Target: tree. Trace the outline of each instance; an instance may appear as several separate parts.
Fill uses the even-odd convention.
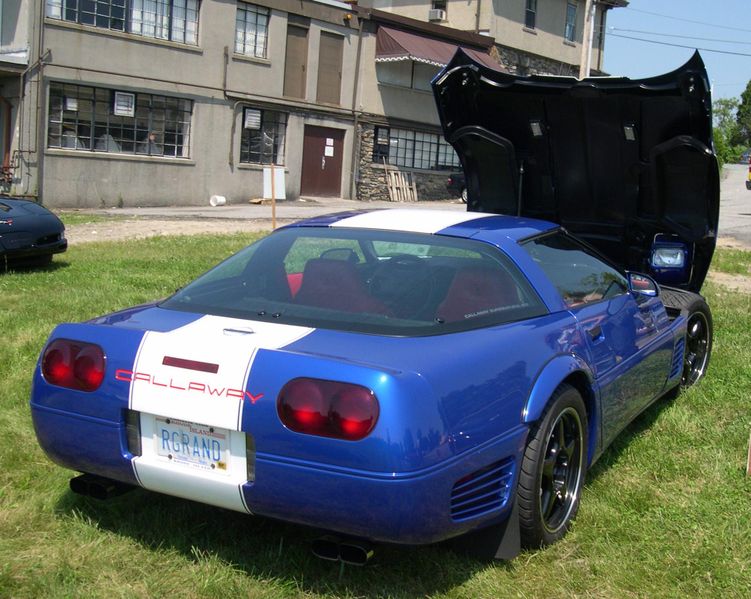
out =
[[[741,138],[737,117],[739,102],[737,98],[719,98],[713,102],[713,139],[716,154],[721,165],[730,162],[737,161],[745,145]]]
[[[741,99],[736,112],[736,120],[738,128],[739,142],[748,147],[751,143],[751,79],[741,95]]]

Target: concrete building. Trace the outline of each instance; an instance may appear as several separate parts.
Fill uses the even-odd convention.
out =
[[[0,140],[3,152],[2,183],[5,192],[33,197],[51,207],[79,207],[206,204],[211,196],[224,196],[231,204],[262,197],[264,168],[273,165],[284,171],[286,198],[321,195],[387,200],[386,169],[397,169],[411,176],[420,199],[445,198],[446,172],[459,166],[453,150],[441,137],[429,82],[459,45],[494,66],[503,55],[491,34],[494,21],[488,19],[488,29],[465,31],[405,15],[407,11],[348,5],[337,0],[147,0],[3,0],[0,18]],[[543,40],[539,56],[553,43],[541,27],[533,39]]]
[[[377,9],[416,19],[488,36],[494,39],[500,62],[505,70],[523,75],[532,74],[578,75],[584,47],[589,47],[585,21],[587,8],[593,12],[592,16],[591,71],[595,74],[602,71],[607,14],[610,9],[628,6],[628,0],[466,0],[368,0],[369,5]]]

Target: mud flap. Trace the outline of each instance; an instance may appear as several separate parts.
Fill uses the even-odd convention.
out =
[[[502,560],[511,560],[519,554],[521,549],[518,510],[518,503],[514,501],[510,515],[503,522],[468,533],[451,540],[450,545],[454,551],[483,561]]]

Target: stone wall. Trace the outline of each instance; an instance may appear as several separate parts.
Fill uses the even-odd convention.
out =
[[[360,138],[358,172],[356,191],[356,199],[362,201],[389,201],[389,196],[384,169],[384,164],[373,163],[374,131],[375,127],[371,124],[359,124],[357,133]],[[416,185],[418,200],[447,200],[453,197],[446,189],[446,181],[451,171],[428,171],[417,169],[400,169],[412,173]],[[456,170],[461,170],[458,166]]]
[[[505,46],[496,45],[491,53],[499,62],[502,69],[510,73],[521,75],[539,75],[578,76],[579,70],[578,66],[554,60]]]

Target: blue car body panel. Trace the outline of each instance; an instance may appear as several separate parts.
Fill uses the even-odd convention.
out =
[[[494,216],[463,221],[435,234],[471,238],[498,247],[521,269],[549,312],[527,320],[442,335],[399,337],[325,329],[287,330],[283,341],[267,342],[274,334],[273,326],[246,320],[255,330],[248,335],[248,359],[238,361],[237,372],[245,377],[216,390],[206,386],[198,374],[165,375],[148,363],[149,339],[169,348],[158,353],[179,352],[182,336],[193,327],[204,332],[195,342],[210,344],[213,334],[244,347],[228,335],[244,334],[238,322],[160,308],[153,304],[126,310],[85,323],[59,325],[49,339],[70,339],[100,345],[107,359],[103,385],[94,393],[61,388],[47,382],[36,365],[31,400],[32,417],[40,444],[52,460],[67,468],[243,511],[384,541],[419,544],[443,540],[505,519],[511,511],[520,461],[531,426],[539,419],[553,391],[564,381],[577,381],[587,404],[590,434],[589,461],[593,461],[617,432],[652,401],[679,382],[685,318],[669,320],[660,299],[628,294],[567,310],[558,291],[517,242],[556,228],[548,222]],[[237,397],[236,427],[225,424],[232,419],[207,412],[205,424],[229,429],[242,450],[247,473],[236,480],[222,479],[223,490],[213,499],[197,475],[171,492],[171,473],[147,456],[154,441],[143,431],[138,452],[127,444],[127,414],[140,413],[142,427],[152,426],[142,397],[159,397],[159,388],[173,403],[159,404],[164,417],[180,418],[182,406],[216,405],[217,414]],[[371,434],[356,442],[292,432],[279,419],[276,400],[283,386],[296,376],[355,383],[374,391],[380,405],[380,416]],[[353,214],[317,218],[294,226],[325,227]]]

